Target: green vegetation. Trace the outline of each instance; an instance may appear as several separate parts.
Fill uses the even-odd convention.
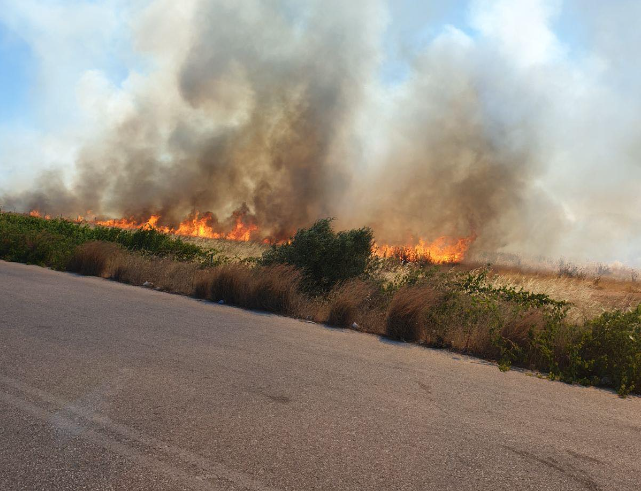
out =
[[[47,266],[57,269],[64,270],[73,253],[74,248],[81,244],[92,241],[101,241],[117,243],[126,249],[159,256],[170,256],[178,260],[187,261],[206,257],[204,251],[197,246],[159,232],[153,229],[139,229],[134,231],[81,224],[60,218],[47,219],[10,213],[0,213],[0,258],[7,260]]]
[[[571,382],[575,381],[587,385],[607,385],[615,387],[621,396],[633,392],[641,393],[641,305],[634,310],[627,312],[616,311],[604,313],[589,323],[586,330],[579,334],[577,341],[569,347],[569,360],[568,367],[564,370],[559,370],[558,375],[561,380]]]
[[[83,225],[61,219],[46,219],[0,212],[0,258],[111,278],[136,285],[145,285],[219,302],[309,319],[439,348],[445,348],[497,361],[502,371],[517,366],[543,371],[552,379],[573,383],[613,387],[621,395],[641,392],[641,306],[631,311],[613,310],[584,323],[569,322],[567,314],[571,304],[519,288],[493,285],[488,279],[488,268],[472,270],[424,264],[410,265],[391,278],[385,275],[385,260],[371,258],[372,232],[366,228],[335,233],[330,219],[320,220],[308,229],[300,229],[288,244],[272,247],[259,261],[249,258],[236,262],[221,260],[216,251],[207,253],[200,247],[150,229],[132,231]]]
[[[288,264],[299,268],[305,276],[305,285],[308,290],[314,292],[328,291],[338,283],[364,274],[372,257],[373,233],[370,228],[364,228],[338,232],[333,231],[331,225],[332,219],[321,219],[316,222],[308,229],[300,229],[289,243],[275,246],[263,254],[262,261],[263,265],[280,264]]]
[[[544,371],[549,374],[549,378],[566,382],[614,387],[621,396],[634,392],[641,393],[641,306],[630,312],[616,310],[605,313],[582,326],[570,323],[567,319],[568,302],[554,300],[547,296],[509,287],[493,287],[487,280],[487,269],[463,273],[449,271],[440,273],[433,268],[410,272],[382,290],[393,295],[387,311],[386,334],[391,337],[424,344],[434,347],[451,349],[498,361],[501,370],[507,370],[513,365]]]

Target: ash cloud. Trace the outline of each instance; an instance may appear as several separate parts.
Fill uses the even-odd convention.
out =
[[[468,32],[448,25],[419,49],[410,50],[407,73],[399,80],[384,83],[380,77],[391,4],[383,1],[295,0],[244,1],[154,0],[131,11],[131,39],[137,53],[152,62],[142,73],[133,70],[121,87],[112,87],[96,72],[85,73],[77,90],[95,113],[94,130],[83,136],[69,180],[54,171],[36,178],[26,191],[4,193],[3,207],[27,211],[34,208],[50,214],[148,218],[152,213],[162,215],[161,224],[175,225],[196,210],[213,213],[212,221],[223,223],[236,211],[259,225],[263,235],[281,239],[321,217],[336,216],[340,227],[371,225],[380,243],[404,244],[445,235],[478,237],[474,247],[480,250],[569,256],[577,251],[598,260],[625,259],[636,262],[635,252],[612,241],[635,241],[636,208],[641,203],[632,183],[606,175],[602,164],[606,155],[626,175],[638,178],[638,104],[638,87],[627,77],[607,78],[605,64],[619,74],[621,49],[614,49],[608,32],[622,21],[632,4],[604,13],[596,3],[581,14],[596,35],[585,41],[593,56],[572,56],[551,28],[566,10],[571,14],[575,4],[543,0],[471,2]],[[608,178],[595,184],[587,173]]]

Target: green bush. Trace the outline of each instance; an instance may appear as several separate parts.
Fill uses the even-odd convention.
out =
[[[569,381],[576,381],[587,384],[606,385],[614,387],[622,396],[632,392],[641,392],[641,305],[634,310],[629,312],[616,311],[606,312],[587,324],[588,330],[584,331],[576,344],[570,347],[570,363],[563,377]]]
[[[305,278],[305,288],[312,292],[326,292],[338,283],[358,276],[364,273],[372,257],[373,234],[370,228],[353,229],[336,233],[331,228],[332,219],[320,219],[307,229],[299,229],[291,241],[286,244],[274,246],[263,254],[262,263],[266,265],[275,264],[289,264],[301,269]]]
[[[71,256],[74,246],[73,242],[61,235],[52,233],[46,230],[28,230],[24,231],[14,226],[0,227],[0,258],[10,261],[20,262],[42,266],[50,266],[57,269],[63,269]]]
[[[130,250],[158,256],[170,256],[179,260],[204,260],[207,254],[196,245],[187,243],[153,229],[143,228],[134,231],[107,227],[93,227],[60,218],[46,219],[18,214],[0,212],[0,258],[8,260],[48,266],[58,269],[65,269],[67,263],[78,245],[93,241],[101,241],[117,243]]]

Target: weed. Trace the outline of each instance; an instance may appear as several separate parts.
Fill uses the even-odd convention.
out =
[[[559,261],[558,274],[559,277],[564,277],[581,279],[585,279],[587,275],[585,271],[581,269],[577,266],[568,262],[562,260]]]
[[[412,287],[406,286],[397,291],[390,304],[386,320],[386,334],[393,338],[413,342],[428,340],[429,344],[441,347],[445,345],[445,339],[436,320],[436,316],[431,311],[444,302],[444,294],[429,286]]]
[[[65,268],[69,271],[91,276],[102,276],[106,271],[109,261],[121,253],[122,250],[119,245],[113,243],[97,241],[91,241],[76,247]]]
[[[345,282],[336,287],[328,296],[329,310],[325,321],[330,325],[338,327],[351,327],[356,323],[361,329],[380,334],[384,333],[384,315],[386,303],[386,299],[379,286],[375,282],[358,279],[354,279]]]

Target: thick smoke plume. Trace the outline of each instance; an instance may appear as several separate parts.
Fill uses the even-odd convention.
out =
[[[448,25],[411,59],[407,73],[390,82],[380,79],[389,9],[384,1],[358,0],[181,1],[155,0],[132,14],[133,43],[138,53],[152,61],[143,74],[132,72],[122,87],[110,95],[95,133],[81,146],[70,180],[52,171],[35,180],[31,190],[8,193],[0,200],[5,208],[71,216],[84,215],[145,219],[160,214],[160,224],[175,225],[195,211],[212,213],[211,223],[225,223],[234,212],[259,225],[261,235],[281,239],[320,217],[336,216],[340,227],[372,225],[379,242],[405,244],[446,235],[460,237],[477,234],[476,248],[552,254],[571,250],[589,231],[579,211],[569,209],[580,191],[579,178],[570,193],[554,188],[562,168],[585,151],[569,144],[586,132],[578,120],[591,114],[568,115],[563,109],[599,96],[604,102],[613,97],[587,63],[570,62],[549,26],[558,13],[557,2],[528,1],[529,8],[519,11],[514,2],[474,2],[471,12],[473,36]],[[80,88],[90,93],[100,82],[99,75],[88,73]],[[525,21],[529,30],[504,29],[503,23]],[[631,216],[617,217],[618,231],[630,225]]]

